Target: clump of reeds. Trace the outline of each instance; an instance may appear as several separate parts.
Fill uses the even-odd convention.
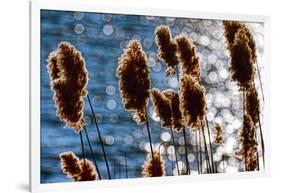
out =
[[[185,74],[190,75],[196,78],[198,82],[199,80],[200,82],[200,69],[199,58],[196,54],[196,52],[195,48],[192,44],[192,43],[188,38],[187,36],[182,35],[177,37],[176,36],[177,48],[178,58],[180,66],[181,73],[182,75]]]
[[[117,75],[119,79],[119,87],[122,100],[124,107],[127,111],[132,112],[134,120],[138,123],[142,123],[146,121],[146,106],[148,101],[150,84],[149,75],[149,70],[147,62],[147,57],[142,48],[140,43],[136,40],[131,40],[128,44],[127,48],[121,56],[118,61]]]
[[[159,116],[161,121],[161,127],[166,128],[171,128],[179,132],[183,127],[181,113],[179,107],[179,98],[177,93],[171,90],[165,90],[161,92],[159,89],[155,88],[151,90],[151,96],[152,100],[157,116]]]
[[[237,150],[236,155],[245,163],[245,167],[246,171],[253,171],[257,169],[258,165],[257,166],[258,161],[257,154],[257,148],[256,133],[256,129],[252,120],[250,116],[246,115],[244,115],[243,123],[243,127],[240,132],[240,143],[238,151]]]
[[[144,164],[142,167],[143,169],[143,173],[144,177],[157,177],[164,176],[166,175],[165,166],[165,162],[162,157],[159,151],[154,151],[154,153],[152,154],[150,153],[148,154]],[[153,162],[152,155],[154,156],[154,160]]]
[[[182,75],[180,79],[179,88],[180,110],[182,114],[183,120],[184,123],[194,129],[199,129],[203,127],[204,127],[203,123],[207,110],[207,108],[205,96],[205,89],[199,84],[195,78],[189,75]]]
[[[61,163],[61,167],[63,172],[64,173],[69,177],[70,177],[75,181],[93,181],[97,179],[97,174],[95,168],[92,163],[92,162],[86,159],[80,160],[74,153],[70,151],[71,152],[64,152],[59,155]]]
[[[243,92],[243,112],[246,117],[246,119],[250,119],[252,123],[252,129],[254,134],[253,139],[249,140],[240,140],[241,144],[242,143],[250,142],[247,146],[253,146],[251,151],[244,151],[245,162],[245,170],[254,170],[255,168],[259,168],[259,158],[258,154],[257,147],[253,141],[257,141],[256,128],[257,123],[259,123],[261,141],[262,143],[263,159],[264,161],[264,147],[263,136],[261,126],[259,119],[260,109],[259,101],[255,85],[254,79],[256,68],[259,76],[262,96],[263,96],[263,91],[259,71],[257,60],[256,47],[255,41],[251,32],[249,28],[244,23],[233,21],[223,21],[224,33],[228,50],[230,51],[231,61],[230,66],[231,64],[230,70],[232,73],[232,79],[237,82]],[[248,120],[244,120],[244,128],[248,128],[249,126],[248,122],[251,122]],[[244,143],[240,146],[246,146]],[[242,131],[242,135],[246,131]],[[256,63],[256,66],[253,65]]]
[[[156,43],[158,47],[158,56],[168,67],[166,71],[166,75],[171,75],[175,73],[176,67],[178,63],[176,54],[177,46],[176,42],[173,40],[171,32],[168,26],[164,25],[161,25],[156,28],[155,33],[156,39]]]
[[[215,138],[214,143],[218,145],[222,145],[223,143],[223,132],[221,127],[220,124],[216,123],[215,123],[214,127],[215,131]]]
[[[237,82],[238,85],[243,89],[243,88],[247,89],[252,83],[254,79],[255,72],[255,68],[253,64],[254,62],[252,59],[252,51],[250,47],[249,46],[249,40],[244,29],[239,29],[235,36],[235,38],[230,50],[231,59],[230,66],[230,71],[232,74],[232,79]]]
[[[84,104],[83,97],[87,95],[87,90],[86,90],[88,79],[88,75],[84,59],[81,54],[74,46],[67,42],[61,42],[56,50],[49,55],[48,62],[47,66],[51,81],[51,87],[54,92],[54,98],[57,109],[57,114],[60,118],[62,120],[66,122],[65,127],[74,128],[77,133],[82,129],[83,117],[83,112]]]

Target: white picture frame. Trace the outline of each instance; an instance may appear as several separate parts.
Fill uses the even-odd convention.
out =
[[[205,175],[181,176],[154,178],[141,178],[121,180],[105,180],[92,182],[40,184],[40,89],[40,15],[40,9],[54,10],[77,11],[105,13],[124,14],[163,16],[221,20],[234,20],[252,22],[259,22],[264,23],[264,62],[267,64],[264,70],[265,86],[267,90],[270,90],[270,40],[270,18],[267,16],[218,13],[196,12],[185,10],[168,10],[149,8],[144,8],[117,6],[113,6],[105,3],[98,3],[94,1],[86,1],[46,0],[45,1],[33,0],[30,4],[30,107],[31,111],[30,116],[30,188],[31,192],[40,192],[60,190],[74,190],[90,188],[96,189],[104,187],[133,186],[140,186],[149,184],[176,183],[182,183],[207,180],[217,180],[249,178],[264,177],[268,176],[270,172],[270,145],[269,141],[270,131],[270,99],[269,92],[265,92],[266,103],[264,111],[264,123],[266,130],[264,134],[266,150],[265,153],[266,165],[265,170],[253,172],[241,172],[230,174],[213,174]]]

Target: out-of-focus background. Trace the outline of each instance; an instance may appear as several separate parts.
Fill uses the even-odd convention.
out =
[[[119,93],[118,80],[115,74],[118,58],[122,53],[131,39],[136,39],[140,41],[144,50],[147,54],[150,71],[151,86],[161,90],[169,89],[178,90],[178,81],[176,75],[168,77],[165,76],[166,65],[157,58],[157,47],[155,43],[154,31],[157,26],[164,24],[169,26],[174,37],[180,34],[186,34],[193,42],[200,60],[202,84],[206,89],[206,98],[208,106],[208,112],[207,116],[211,130],[215,122],[223,127],[224,137],[224,146],[214,146],[214,160],[219,172],[237,172],[243,170],[243,165],[234,155],[238,145],[238,132],[242,125],[241,118],[243,114],[241,110],[242,106],[240,93],[235,82],[231,81],[229,70],[229,57],[225,47],[225,41],[223,33],[222,21],[185,18],[142,16],[63,11],[47,10],[41,10],[41,154],[41,183],[48,183],[72,181],[62,173],[58,155],[65,151],[72,151],[82,158],[79,136],[72,129],[64,128],[64,124],[56,115],[56,109],[52,98],[53,92],[50,88],[49,77],[46,66],[49,53],[56,49],[60,41],[67,41],[73,44],[82,54],[86,61],[89,74],[88,92],[93,104],[101,131],[113,179],[125,178],[125,152],[128,160],[128,178],[142,177],[142,166],[146,157],[146,153],[150,151],[146,127],[145,125],[137,125],[132,119],[132,114],[124,110]],[[149,101],[148,110],[149,121],[152,133],[152,141],[157,149],[162,142],[167,142],[161,147],[161,152],[166,163],[166,169],[167,175],[176,175],[174,149],[171,142],[170,130],[160,128],[159,118],[155,114],[151,101]],[[85,99],[85,121],[97,156],[99,168],[103,177],[107,178],[106,170],[94,123],[91,122],[89,105]],[[264,26],[259,23],[247,23],[254,36],[257,47],[259,65],[263,77]],[[195,153],[195,136],[191,129],[187,129],[188,137],[188,155],[193,175],[197,172]],[[185,155],[183,134],[176,134],[176,151],[179,157],[178,165],[181,172],[185,173]],[[90,150],[86,144],[86,156],[91,159]],[[256,77],[256,84],[259,91],[259,82]]]

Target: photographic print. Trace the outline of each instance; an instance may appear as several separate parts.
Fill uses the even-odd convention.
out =
[[[188,17],[166,17],[154,15],[127,14],[77,11],[67,11],[51,9],[40,9],[40,163],[40,184],[47,184],[64,182],[73,183],[99,181],[107,180],[183,176],[187,177],[214,174],[218,175],[264,171],[267,166],[265,155],[268,149],[266,145],[265,108],[267,104],[265,76],[264,41],[265,27],[263,22],[231,20],[204,19]]]

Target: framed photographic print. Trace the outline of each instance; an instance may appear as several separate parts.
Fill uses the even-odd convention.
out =
[[[269,18],[265,16],[194,12],[179,10],[145,9],[129,7],[113,6],[91,2],[49,1],[32,1],[30,5],[30,38],[31,42],[30,73],[30,105],[31,110],[30,129],[30,186],[32,192],[65,189],[94,188],[109,186],[138,185],[153,183],[188,182],[196,180],[224,179],[263,176],[269,173],[269,101]]]

